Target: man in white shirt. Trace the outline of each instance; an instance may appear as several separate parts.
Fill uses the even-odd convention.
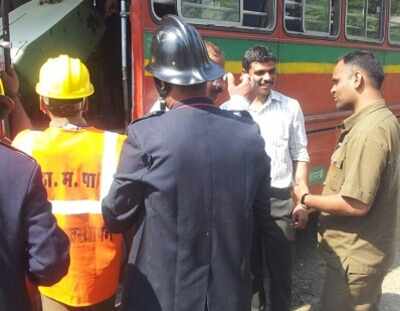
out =
[[[271,207],[271,213],[274,223],[269,223],[262,220],[266,218],[262,211],[256,211],[257,219],[260,223],[260,230],[255,244],[262,254],[262,261],[255,270],[255,286],[261,289],[261,302],[265,301],[265,288],[270,288],[271,311],[289,311],[291,302],[292,251],[295,232],[290,216],[294,206],[300,203],[300,199],[294,195],[294,203],[292,197],[292,193],[299,193],[298,189],[308,189],[307,182],[309,156],[307,150],[307,140],[304,122],[304,117],[299,102],[272,89],[277,76],[276,59],[266,47],[256,46],[247,50],[242,61],[243,71],[254,82],[258,85],[256,98],[249,104],[243,98],[231,96],[231,100],[221,106],[222,109],[237,110],[246,109],[260,127],[261,134],[265,141],[265,149],[271,160],[271,184],[272,188]],[[270,282],[269,287],[265,282],[269,281],[264,275],[263,271],[268,271]]]

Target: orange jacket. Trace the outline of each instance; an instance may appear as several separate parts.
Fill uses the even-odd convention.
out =
[[[43,182],[47,190],[49,199],[52,203],[53,211],[59,225],[69,237],[71,243],[70,252],[71,261],[68,273],[61,281],[52,286],[38,288],[42,294],[68,305],[73,306],[86,306],[96,304],[109,298],[115,294],[117,289],[121,262],[122,242],[121,235],[108,233],[103,221],[101,211],[101,200],[107,193],[117,166],[119,156],[125,136],[92,128],[78,128],[73,126],[69,128],[61,128],[51,127],[43,131],[37,131],[27,130],[20,133],[14,140],[13,145],[34,157],[42,167],[43,175]]]

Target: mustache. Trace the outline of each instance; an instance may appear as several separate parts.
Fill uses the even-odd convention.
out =
[[[268,85],[266,84],[273,85],[273,81],[271,80],[259,80],[258,82],[257,80],[257,83],[259,86],[264,85]]]

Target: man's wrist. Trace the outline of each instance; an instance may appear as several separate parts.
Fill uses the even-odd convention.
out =
[[[310,207],[306,204],[306,199],[308,195],[309,197],[310,193],[306,192],[307,193],[302,194],[300,201],[300,203],[306,210],[310,210],[312,208]]]

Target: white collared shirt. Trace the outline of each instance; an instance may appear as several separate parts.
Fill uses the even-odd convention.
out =
[[[271,187],[284,188],[291,186],[293,181],[293,161],[309,162],[309,156],[307,150],[307,139],[304,121],[304,116],[298,101],[282,94],[276,91],[272,90],[264,105],[261,108],[250,105],[244,100],[237,97],[233,97],[221,106],[222,109],[231,110],[247,110],[259,126],[261,134],[265,141],[265,151],[271,159]]]

